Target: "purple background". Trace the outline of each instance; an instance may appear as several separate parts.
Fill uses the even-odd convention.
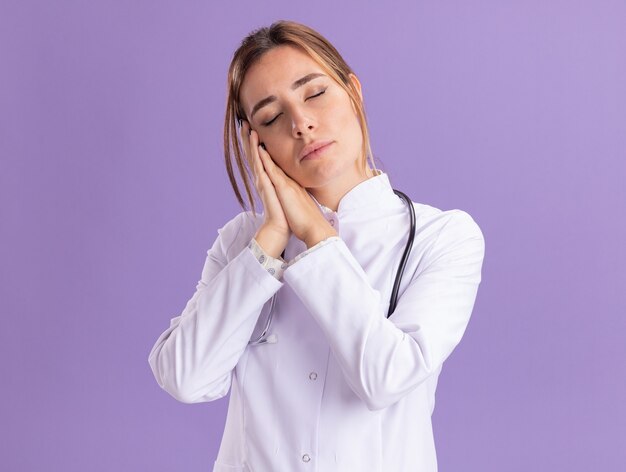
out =
[[[441,471],[551,471],[624,470],[626,427],[626,296],[624,271],[626,230],[626,7],[623,1],[445,1],[367,5],[362,2],[239,2],[228,7],[226,3],[145,1],[4,1],[0,5],[0,154],[1,357],[0,456],[6,471],[209,471],[217,454],[228,400],[192,405],[179,403],[159,388],[146,361],[153,343],[191,297],[216,231],[239,211],[224,170],[221,146],[227,68],[233,51],[246,33],[280,18],[299,20],[319,30],[339,49],[362,81],[375,155],[395,186],[416,200],[442,209],[463,208],[480,224],[487,242],[483,278],[468,331],[442,371],[433,421]]]

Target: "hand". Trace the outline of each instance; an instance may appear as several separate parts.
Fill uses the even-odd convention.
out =
[[[264,223],[255,236],[260,246],[273,257],[278,257],[286,246],[291,233],[288,223],[271,181],[265,172],[259,154],[260,147],[258,141],[258,135],[253,129],[250,135],[250,124],[243,119],[240,129],[240,135],[247,161],[254,176],[254,183],[258,193],[261,197],[264,209]]]
[[[262,182],[269,181],[272,191],[266,190],[271,196],[271,203],[275,203],[274,196],[278,202],[286,219],[288,226],[293,233],[309,247],[326,238],[338,234],[324,217],[316,203],[302,186],[286,174],[273,160],[267,150],[257,145],[256,154],[259,158],[262,166],[256,170],[262,176]],[[253,129],[250,142],[256,144],[258,135]]]

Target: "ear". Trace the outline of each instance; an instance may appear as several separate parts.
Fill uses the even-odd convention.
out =
[[[354,86],[357,90],[359,94],[359,96],[362,102],[363,98],[361,88],[361,84],[356,75],[352,73],[349,74],[350,79]]]

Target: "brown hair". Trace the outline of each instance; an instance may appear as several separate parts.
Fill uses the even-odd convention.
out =
[[[233,160],[242,179],[253,213],[256,209],[251,191],[252,174],[247,162],[244,167],[245,154],[238,140],[237,123],[240,119],[249,121],[240,102],[240,89],[247,71],[263,54],[280,45],[296,46],[305,52],[323,68],[347,93],[356,109],[362,132],[363,140],[362,152],[364,166],[369,156],[372,170],[377,173],[372,154],[364,105],[349,76],[353,71],[330,42],[312,28],[293,21],[279,20],[266,27],[256,29],[244,38],[234,54],[229,68],[227,88],[228,92],[224,126],[224,155],[227,172],[238,202],[245,211],[246,208],[233,171]]]

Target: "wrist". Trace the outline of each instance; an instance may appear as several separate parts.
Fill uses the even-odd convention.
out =
[[[278,231],[271,227],[264,225],[262,225],[256,233],[254,238],[259,246],[269,255],[275,258],[279,258],[286,246],[289,238],[289,235],[285,236],[281,231]]]
[[[321,241],[333,236],[339,236],[335,229],[331,228],[324,230],[315,232],[314,234],[309,237],[305,238],[304,241],[308,249],[316,245]]]

